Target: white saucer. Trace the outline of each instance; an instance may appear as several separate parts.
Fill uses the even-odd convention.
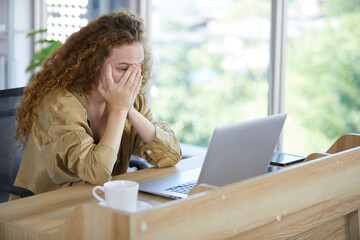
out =
[[[136,211],[139,211],[147,209],[151,209],[152,207],[149,203],[142,201],[137,201],[137,206]],[[97,204],[105,207],[107,207],[106,204],[107,203],[101,202],[100,202]]]

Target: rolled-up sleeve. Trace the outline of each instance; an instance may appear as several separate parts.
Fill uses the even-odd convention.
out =
[[[178,141],[174,133],[166,122],[155,122],[152,116],[151,112],[146,103],[145,98],[143,94],[139,94],[139,98],[137,99],[136,106],[141,114],[154,124],[155,128],[156,135],[154,140],[146,144],[137,133],[136,138],[134,150],[134,154],[138,156],[147,160],[151,165],[155,165],[161,168],[164,167],[168,167],[176,165],[180,161],[181,157],[181,149]]]
[[[102,184],[111,179],[112,170],[117,158],[115,151],[111,147],[104,145],[98,145],[94,143],[91,130],[87,121],[87,114],[86,110],[80,102],[70,93],[69,93],[59,99],[54,100],[50,96],[42,107],[44,117],[39,117],[39,121],[35,123],[36,135],[35,139],[38,139],[37,144],[42,160],[44,163],[47,173],[54,183],[59,184],[63,184],[67,182],[74,182],[83,180],[92,184]]]

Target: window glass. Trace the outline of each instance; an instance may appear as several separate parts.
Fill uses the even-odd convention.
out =
[[[329,0],[325,1],[313,0],[288,0],[287,33],[288,38],[287,51],[285,109],[289,114],[284,131],[284,151],[306,155],[315,152],[326,152],[336,139],[345,134],[350,133],[360,133],[360,70],[359,66],[360,56],[360,30],[359,26],[360,18],[360,0]]]
[[[73,33],[78,31],[82,27],[87,25],[89,21],[91,21],[101,16],[101,15],[115,11],[121,8],[125,1],[113,0],[99,1],[101,0],[46,0],[47,14],[47,36],[49,40],[58,40],[63,42]]]
[[[87,7],[89,2],[86,0],[81,0],[77,1],[73,0],[66,1],[56,0],[46,0],[47,14],[47,32],[49,40],[57,40],[65,43],[66,38],[74,32],[78,31],[83,26],[87,25],[88,21],[86,18],[88,11]]]
[[[169,0],[153,0],[151,8],[151,26],[150,30],[154,60],[153,79],[151,90],[151,98],[152,110],[156,119],[168,122],[181,142],[203,146],[208,146],[214,126],[267,115],[268,93],[268,76],[270,45],[270,28],[271,0],[185,0],[181,1]]]

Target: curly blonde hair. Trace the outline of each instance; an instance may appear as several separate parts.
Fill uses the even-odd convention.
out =
[[[150,78],[151,70],[151,62],[149,49],[147,45],[145,31],[143,21],[132,14],[123,10],[104,15],[90,23],[69,37],[64,44],[54,51],[50,57],[46,59],[42,67],[42,70],[37,73],[34,79],[28,86],[24,88],[23,95],[20,105],[16,109],[16,115],[17,125],[15,128],[15,139],[19,146],[24,146],[34,121],[37,117],[37,110],[41,103],[44,96],[49,93],[55,91],[69,90],[75,92],[87,94],[94,88],[98,86],[98,82],[100,78],[101,68],[106,59],[110,56],[111,50],[115,47],[137,43],[142,43],[144,50],[145,60],[142,66],[142,73],[143,77],[142,90],[144,91],[146,84]]]

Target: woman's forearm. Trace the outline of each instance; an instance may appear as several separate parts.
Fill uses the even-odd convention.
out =
[[[152,122],[151,122],[140,113],[134,108],[132,107],[129,112],[128,115],[128,119],[144,141],[148,143],[154,140],[156,136],[155,127]]]
[[[126,121],[127,111],[119,110],[120,111],[114,110],[116,111],[110,111],[108,117],[104,133],[99,143],[100,144],[107,145],[111,147],[116,153],[118,153],[121,142],[122,135],[124,130],[125,123]]]

